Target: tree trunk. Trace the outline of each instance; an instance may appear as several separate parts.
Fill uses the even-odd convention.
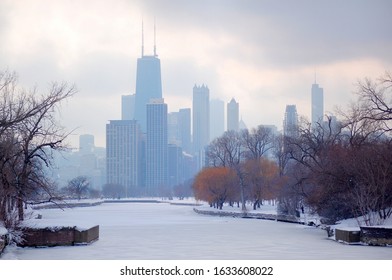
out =
[[[20,198],[19,197],[17,201],[18,217],[19,221],[23,221],[24,219],[24,215],[23,200]]]
[[[245,211],[248,209],[246,209],[245,192],[244,176],[240,169],[240,166],[236,166],[235,170],[236,170],[238,178],[239,178],[240,184],[240,195],[242,207],[241,211]]]
[[[6,213],[6,197],[3,197],[0,202],[0,221],[5,221],[6,215],[5,217]]]
[[[256,210],[258,205],[259,205],[259,203],[258,199],[256,199],[253,204],[253,210]]]

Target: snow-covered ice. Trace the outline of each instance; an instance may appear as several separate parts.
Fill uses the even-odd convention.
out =
[[[330,260],[349,259],[353,260],[362,259],[367,260],[392,259],[392,247],[382,247],[345,245],[334,241],[328,238],[326,231],[319,228],[295,224],[264,220],[206,216],[195,213],[192,206],[172,205],[165,203],[105,203],[97,206],[72,208],[63,210],[57,209],[40,210],[43,216],[43,220],[33,220],[38,225],[75,225],[81,227],[100,225],[100,239],[90,245],[82,246],[39,248],[28,248],[8,247],[0,259],[73,260],[177,260],[219,260],[269,260]]]

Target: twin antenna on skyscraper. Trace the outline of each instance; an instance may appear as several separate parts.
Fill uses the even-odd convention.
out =
[[[155,57],[157,57],[156,46],[156,28],[155,17],[154,19],[154,38],[153,55]],[[141,54],[143,58],[144,55],[144,22],[142,18],[142,39]]]

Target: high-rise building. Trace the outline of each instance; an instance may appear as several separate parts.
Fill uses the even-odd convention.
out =
[[[135,101],[135,94],[131,95],[122,95],[121,104],[121,119],[124,120],[132,120],[134,119]]]
[[[182,166],[183,166],[182,159],[183,157],[182,148],[174,144],[169,144],[168,147],[168,187],[172,187],[177,185],[183,181]]]
[[[190,118],[191,112],[190,108],[184,108],[186,109],[181,109],[177,112],[172,112],[168,114],[168,144],[173,144],[181,147],[184,152],[191,154],[191,116]]]
[[[106,158],[107,184],[118,184],[124,187],[127,191],[135,188],[139,186],[139,173],[140,159],[139,155],[140,131],[139,126],[135,120],[111,120],[109,124],[106,125]],[[126,193],[126,197],[132,194]]]
[[[239,122],[239,128],[240,132],[242,130],[248,129],[247,125],[246,124],[243,120],[242,117]]]
[[[323,88],[319,87],[320,86],[316,83],[315,82],[312,86],[311,91],[311,122],[312,126],[316,126],[317,122],[318,123],[322,125],[324,116],[324,105]]]
[[[140,124],[142,132],[146,133],[146,106],[151,99],[158,99],[162,98],[161,70],[160,64],[160,60],[156,52],[155,33],[155,24],[154,26],[154,51],[153,55],[144,55],[144,51],[143,30],[142,31],[142,50],[141,57],[137,61],[136,93],[135,98],[135,118]]]
[[[79,151],[81,154],[92,153],[93,153],[95,145],[94,142],[94,135],[86,134],[84,134],[79,136]]]
[[[178,124],[179,134],[182,150],[187,153],[190,154],[192,153],[191,138],[191,109],[189,108],[184,108],[179,110],[178,115]]]
[[[292,137],[296,137],[298,134],[298,116],[297,112],[296,105],[286,105],[285,115],[284,119],[283,130],[284,136]]]
[[[209,115],[209,88],[203,84],[202,86],[195,85],[193,89],[193,136],[193,152],[197,159],[197,167],[199,171],[204,165],[205,153],[205,149],[208,144],[210,140],[209,133],[210,120]]]
[[[230,130],[237,131],[239,130],[239,103],[234,100],[236,99],[232,98],[230,102],[227,105],[227,130],[230,131]]]
[[[169,144],[173,144],[179,146],[181,145],[180,135],[179,128],[179,112],[170,112],[172,113],[168,113],[168,142]]]
[[[224,134],[225,124],[224,105],[224,101],[223,101],[219,99],[212,99],[210,102],[210,139],[212,140],[218,137],[222,136],[223,132]]]
[[[146,183],[147,193],[151,195],[156,195],[159,188],[167,185],[168,167],[168,134],[167,115],[168,111],[167,104],[165,104],[163,99],[152,99],[147,105],[147,131],[146,154]]]
[[[90,181],[90,187],[95,188],[99,187],[99,182],[102,177],[95,174],[100,173],[97,166],[98,160],[97,156],[95,153],[94,135],[87,134],[79,135],[79,153],[76,155],[79,160],[77,164],[77,169],[78,175],[88,176]]]

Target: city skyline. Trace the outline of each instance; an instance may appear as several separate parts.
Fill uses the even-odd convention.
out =
[[[121,119],[121,96],[135,94],[136,84],[136,61],[140,56],[142,20],[144,24],[144,55],[157,54],[161,60],[162,74],[162,92],[170,112],[192,107],[192,89],[195,84],[207,84],[210,90],[210,99],[218,98],[227,103],[233,96],[241,105],[241,119],[251,128],[261,124],[276,125],[281,131],[286,104],[296,104],[298,114],[311,119],[310,87],[317,72],[317,82],[324,88],[324,113],[333,113],[335,106],[345,106],[354,98],[355,82],[366,77],[375,79],[392,68],[392,40],[388,34],[392,21],[388,13],[392,6],[390,1],[300,1],[249,1],[246,5],[239,1],[159,1],[118,1],[114,4],[88,1],[5,1],[0,2],[0,35],[5,44],[0,45],[0,63],[2,70],[15,71],[19,77],[19,85],[28,89],[37,88],[37,92],[45,92],[52,81],[66,81],[77,86],[78,93],[61,106],[60,122],[70,131],[74,131],[68,140],[77,149],[79,134],[94,134],[96,146],[105,146],[105,126],[109,120]]]

